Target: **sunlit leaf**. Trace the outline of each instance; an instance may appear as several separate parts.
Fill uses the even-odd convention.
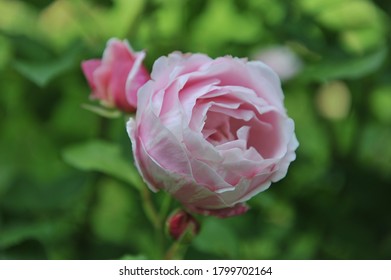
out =
[[[386,85],[388,86],[382,86],[376,89],[371,95],[370,103],[373,115],[377,117],[377,119],[381,121],[386,123],[391,124],[391,85]]]
[[[352,28],[372,27],[378,23],[380,19],[379,14],[377,10],[375,5],[369,1],[359,1],[340,1],[322,10],[318,16],[318,20],[327,26],[334,29],[338,30]]]
[[[122,260],[147,260],[147,258],[143,255],[133,255],[127,254],[123,256],[119,259]]]
[[[12,49],[10,42],[6,39],[0,36],[0,70],[2,70],[7,64],[10,59],[11,55]]]
[[[200,44],[200,42],[209,45],[218,45],[229,42],[237,42],[244,43],[253,42],[256,40],[260,30],[263,27],[256,18],[251,16],[251,14],[241,15],[232,3],[231,1],[208,1],[207,10],[197,19],[195,27],[193,31],[193,36],[195,43]]]
[[[31,34],[36,32],[36,26],[37,12],[27,3],[23,1],[0,1],[0,9],[1,13],[0,22],[0,30],[4,30],[8,32],[12,32],[20,34]]]
[[[381,46],[385,44],[386,38],[384,33],[383,26],[379,25],[381,26],[375,27],[369,27],[361,29],[356,29],[344,31],[341,35],[341,41],[344,45],[347,50],[353,53],[360,54],[367,52],[365,51],[376,49]]]

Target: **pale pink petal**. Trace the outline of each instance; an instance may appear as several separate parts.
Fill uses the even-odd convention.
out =
[[[251,70],[248,72],[250,76],[252,83],[251,89],[254,88],[258,95],[262,98],[268,101],[269,104],[274,106],[282,112],[286,112],[284,108],[283,103],[284,96],[281,87],[281,83],[279,79],[277,74],[269,67],[265,64],[259,61],[252,61],[247,63],[247,64]]]
[[[125,83],[125,87],[126,97],[128,102],[132,107],[137,108],[137,93],[139,88],[146,83],[149,79],[149,74],[145,68],[142,63],[146,55],[144,51],[135,54],[135,60],[133,65],[128,75]]]
[[[183,142],[189,154],[190,154],[196,159],[202,160],[207,163],[213,163],[220,164],[223,160],[218,150],[210,143],[206,141],[201,133],[198,133],[188,128],[184,128],[182,136],[183,136]]]
[[[223,179],[211,166],[207,164],[202,161],[195,159],[190,159],[190,162],[192,170],[192,174],[194,179],[198,184],[203,185],[211,191],[216,192],[223,190],[232,190],[234,187]]]
[[[109,65],[113,63],[120,62],[129,62],[133,65],[135,58],[133,52],[128,42],[126,41],[122,41],[115,38],[111,38],[108,42],[105,50],[103,54],[102,62],[105,64]]]
[[[117,107],[125,111],[131,111],[137,107],[129,104],[126,94],[124,94],[124,86],[126,83],[127,78],[127,74],[132,66],[126,63],[118,62],[113,64],[113,68],[109,70],[111,70],[111,75],[109,83],[107,90],[113,101]]]
[[[137,127],[137,136],[142,140],[146,150],[150,156],[156,160],[161,166],[169,171],[186,175],[191,176],[191,170],[186,152],[178,140],[172,132],[163,126],[158,118],[154,114],[147,110],[146,112],[141,118],[144,125]]]

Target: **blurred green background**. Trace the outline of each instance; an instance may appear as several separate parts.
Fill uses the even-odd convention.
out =
[[[297,76],[283,83],[288,113],[295,121],[300,146],[286,178],[248,202],[252,209],[245,215],[227,219],[197,217],[202,223],[201,231],[186,253],[186,259],[391,259],[391,89],[390,20],[391,2],[386,0],[162,0],[107,0],[103,1],[83,0],[0,0],[0,259],[80,259],[161,258],[160,250],[169,247],[170,241],[167,237],[158,244],[155,231],[146,218],[139,193],[132,185],[133,176],[131,148],[124,126],[124,118],[108,120],[81,108],[81,104],[87,103],[90,90],[79,66],[82,60],[101,56],[108,38],[127,38],[135,50],[147,50],[146,63],[150,70],[155,59],[176,50],[187,52],[202,52],[214,57],[228,54],[241,57],[253,57],[262,49],[275,45],[288,47],[301,59],[303,66]],[[165,194],[160,193],[151,195],[155,205],[165,204]]]

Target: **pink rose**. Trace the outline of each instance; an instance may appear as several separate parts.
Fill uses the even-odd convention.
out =
[[[143,84],[149,80],[149,75],[142,63],[145,56],[145,52],[134,52],[126,40],[122,41],[115,39],[109,39],[102,59],[93,59],[82,62],[82,69],[92,90],[91,98],[101,100],[103,104],[109,107],[115,107],[126,112],[134,112],[137,105],[137,91]]]
[[[190,211],[206,215],[225,217],[243,213],[248,209],[244,202],[268,188],[272,182],[280,181],[286,174],[289,165],[295,158],[295,150],[299,146],[294,131],[294,121],[287,116],[283,101],[283,94],[278,76],[267,66],[261,62],[229,57],[223,57],[212,59],[202,54],[182,54],[177,52],[158,59],[154,64],[151,79],[139,91],[138,110],[135,118],[128,121],[128,130],[137,167],[150,188],[155,191],[162,189],[170,193]]]

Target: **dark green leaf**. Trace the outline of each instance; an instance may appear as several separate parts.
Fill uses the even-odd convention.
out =
[[[22,75],[36,84],[41,87],[43,87],[49,83],[52,79],[69,70],[75,65],[76,61],[76,57],[78,54],[80,49],[78,45],[71,47],[71,49],[62,56],[56,59],[52,59],[48,61],[42,62],[44,61],[16,61],[14,64],[15,69]]]
[[[228,257],[235,258],[238,248],[237,237],[231,228],[222,220],[214,218],[210,218],[202,224],[201,232],[195,239],[193,245],[199,250],[206,253],[209,253],[224,257]]]
[[[17,244],[25,240],[30,239],[44,239],[48,238],[53,235],[53,233],[55,230],[56,224],[49,222],[41,222],[43,223],[22,224],[8,227],[2,230],[0,236],[0,249],[9,247]]]
[[[321,63],[307,67],[303,74],[304,79],[308,80],[325,81],[336,79],[354,79],[363,77],[372,73],[379,69],[385,60],[387,53],[387,48],[383,48],[378,51],[363,57],[356,58],[347,60],[329,61],[325,61]]]
[[[16,184],[9,188],[7,192],[3,195],[1,206],[10,211],[26,215],[24,216],[36,213],[50,213],[54,215],[62,210],[67,210],[79,200],[86,186],[85,179],[81,176],[75,176],[73,177],[67,177],[45,184],[38,184],[25,180],[21,180]]]

